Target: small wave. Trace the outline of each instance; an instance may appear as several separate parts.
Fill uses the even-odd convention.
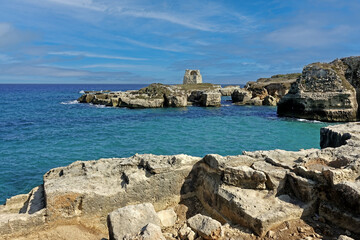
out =
[[[78,93],[83,94],[85,94],[85,92],[86,91],[82,90]]]
[[[91,107],[100,108],[107,108],[107,106],[98,104],[89,103],[89,104]]]
[[[229,104],[223,104],[220,106],[225,107],[231,107],[233,105]]]
[[[304,122],[319,123],[323,123],[321,121],[315,120],[301,119],[296,119],[297,121]]]
[[[80,103],[76,100],[73,100],[69,101],[62,102],[59,104],[69,105],[76,104]]]

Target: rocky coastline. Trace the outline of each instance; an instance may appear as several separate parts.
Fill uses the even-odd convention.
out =
[[[89,103],[97,105],[103,105],[111,107],[144,108],[182,107],[192,106],[209,107],[221,107],[221,96],[231,96],[231,101],[237,105],[275,106],[284,95],[289,91],[291,84],[295,82],[295,78],[299,74],[287,74],[283,75],[276,75],[269,78],[262,78],[255,82],[248,82],[244,88],[237,85],[231,85],[222,87],[219,85],[206,83],[171,85],[166,85],[158,83],[153,83],[146,87],[139,90],[119,91],[86,91],[77,101],[81,103]]]
[[[359,101],[360,97],[359,93],[360,83],[360,57],[348,57],[337,59],[329,63],[313,63],[304,67],[301,75],[291,87],[289,93],[282,98],[278,105],[277,111],[279,116],[283,116],[333,122],[342,122],[355,121],[359,120]]]
[[[249,82],[242,88],[238,89],[234,89],[233,93],[231,94],[232,98],[232,102],[238,105],[249,105],[262,106],[260,105],[269,106],[276,106],[282,97],[287,94],[291,86],[296,80],[300,75],[299,73],[293,73],[289,74],[281,74],[272,76],[269,78],[261,78],[254,82]]]
[[[158,83],[155,83],[139,90],[131,90],[123,92],[119,91],[111,92],[113,91],[89,91],[86,92],[77,100],[81,103],[89,103],[115,107],[140,108],[151,108],[174,107],[201,106],[204,107],[219,107],[221,104],[221,86],[207,83],[175,85],[166,85]]]
[[[202,158],[184,155],[162,156],[147,154],[137,155],[127,158],[100,159],[95,161],[77,161],[68,166],[52,169],[44,175],[42,184],[26,194],[18,195],[7,200],[5,205],[0,206],[0,230],[2,239],[70,239],[81,239],[260,239],[349,239],[345,234],[357,240],[360,236],[360,165],[358,159],[360,155],[360,123],[349,123],[321,128],[321,149],[311,149],[294,152],[279,150],[247,152],[237,156],[224,156],[209,154]]]
[[[221,96],[231,96],[231,101],[236,105],[277,106],[277,114],[281,117],[289,117],[330,122],[345,122],[358,121],[360,117],[359,111],[360,93],[360,57],[348,57],[337,59],[329,63],[313,63],[304,67],[302,73],[275,75],[269,78],[261,78],[254,82],[249,82],[242,88],[238,86],[223,86],[207,83],[174,85],[152,84],[142,89],[123,92],[87,92],[77,100],[81,103],[90,103],[116,107],[139,108],[182,107],[190,106],[221,107]]]

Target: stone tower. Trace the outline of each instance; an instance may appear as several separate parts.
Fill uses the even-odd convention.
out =
[[[185,69],[185,76],[184,74],[183,84],[195,84],[202,83],[202,77],[200,73],[200,70],[191,70],[187,69],[186,71]]]

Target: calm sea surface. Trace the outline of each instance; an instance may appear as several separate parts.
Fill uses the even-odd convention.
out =
[[[203,156],[209,153],[217,153],[223,155],[239,155],[242,151],[265,150],[273,149],[298,150],[304,148],[319,148],[319,129],[327,124],[318,122],[300,121],[292,119],[278,118],[276,114],[276,107],[234,106],[228,101],[229,97],[223,99],[222,108],[203,108],[199,107],[156,109],[134,109],[99,107],[86,104],[79,104],[75,101],[80,95],[80,90],[119,90],[140,89],[142,85],[83,85],[0,85],[0,204],[4,203],[6,198],[21,193],[26,193],[34,187],[42,183],[42,175],[52,168],[67,165],[77,160],[88,160],[115,157],[129,157],[136,153],[169,154],[167,155],[183,153],[196,156]]]

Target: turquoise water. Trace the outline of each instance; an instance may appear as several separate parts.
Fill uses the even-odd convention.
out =
[[[36,186],[42,183],[42,177],[45,172],[52,168],[66,165],[77,160],[89,160],[101,158],[120,157],[129,157],[136,153],[171,154],[178,154],[183,153],[196,156],[203,156],[209,153],[217,153],[223,155],[235,155],[240,154],[245,150],[266,150],[278,148],[288,150],[298,150],[302,148],[319,148],[319,129],[328,124],[316,122],[301,121],[277,117],[275,107],[234,106],[224,98],[222,108],[203,108],[197,107],[158,109],[143,109],[103,108],[85,104],[77,104],[74,100],[78,98],[81,90],[116,90],[139,89],[141,85],[0,85],[0,203],[4,203],[6,198],[18,194],[27,192]]]

